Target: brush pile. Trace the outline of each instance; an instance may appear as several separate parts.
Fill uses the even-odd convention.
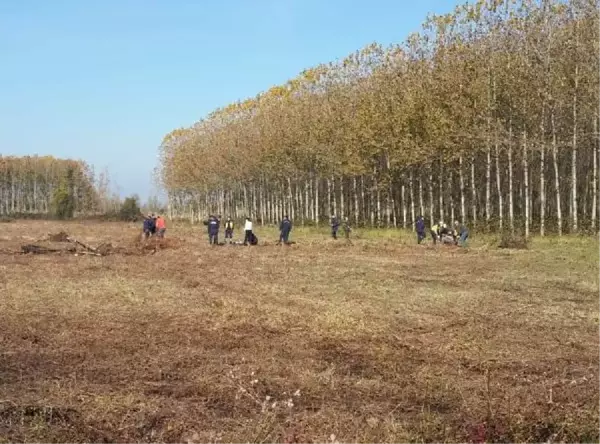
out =
[[[67,253],[77,255],[84,255],[103,256],[109,253],[112,249],[110,244],[102,244],[97,247],[90,246],[70,236],[62,230],[60,233],[50,234],[44,239],[40,239],[34,244],[26,244],[21,246],[20,254],[51,254],[55,253],[62,254]]]
[[[162,238],[154,236],[146,239],[138,235],[129,242],[116,246],[109,242],[103,242],[97,246],[93,246],[75,238],[64,231],[47,235],[40,239],[28,238],[28,243],[22,244],[16,249],[0,249],[0,254],[18,255],[23,254],[32,254],[36,255],[51,254],[66,254],[78,256],[83,255],[94,256],[123,255],[127,256],[136,255],[151,255],[166,249],[179,249],[183,243],[178,239],[172,237],[166,238]]]

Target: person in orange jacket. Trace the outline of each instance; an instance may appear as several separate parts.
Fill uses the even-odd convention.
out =
[[[156,232],[158,237],[163,238],[165,235],[166,230],[166,226],[164,218],[160,215],[158,215],[155,222],[156,228]]]

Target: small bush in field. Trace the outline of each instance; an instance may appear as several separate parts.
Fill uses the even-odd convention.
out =
[[[137,197],[127,197],[124,201],[120,209],[119,214],[119,218],[123,221],[135,221],[141,216],[141,211],[139,207]]]
[[[529,242],[523,235],[510,233],[509,231],[502,233],[498,247],[500,248],[515,249],[528,249]]]

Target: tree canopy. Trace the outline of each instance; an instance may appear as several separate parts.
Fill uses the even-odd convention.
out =
[[[525,230],[556,231],[596,228],[598,209],[598,161],[599,7],[597,0],[483,0],[459,6],[452,14],[428,17],[421,32],[411,35],[405,42],[385,47],[374,42],[339,61],[306,69],[294,79],[251,98],[217,109],[191,127],[172,130],[161,142],[158,175],[169,196],[171,216],[197,220],[208,212],[252,216],[263,222],[275,222],[285,213],[306,223],[317,222],[332,214],[347,215],[358,224],[409,226],[422,213],[429,221],[454,219],[491,229],[517,228]]]

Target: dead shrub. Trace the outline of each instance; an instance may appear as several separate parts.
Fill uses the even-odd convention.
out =
[[[515,234],[508,232],[504,232],[501,236],[499,243],[498,248],[513,249],[528,249],[529,241],[523,236],[519,234]]]
[[[63,231],[53,234],[49,234],[48,236],[48,240],[52,242],[68,242],[68,238],[69,238],[68,234]]]

